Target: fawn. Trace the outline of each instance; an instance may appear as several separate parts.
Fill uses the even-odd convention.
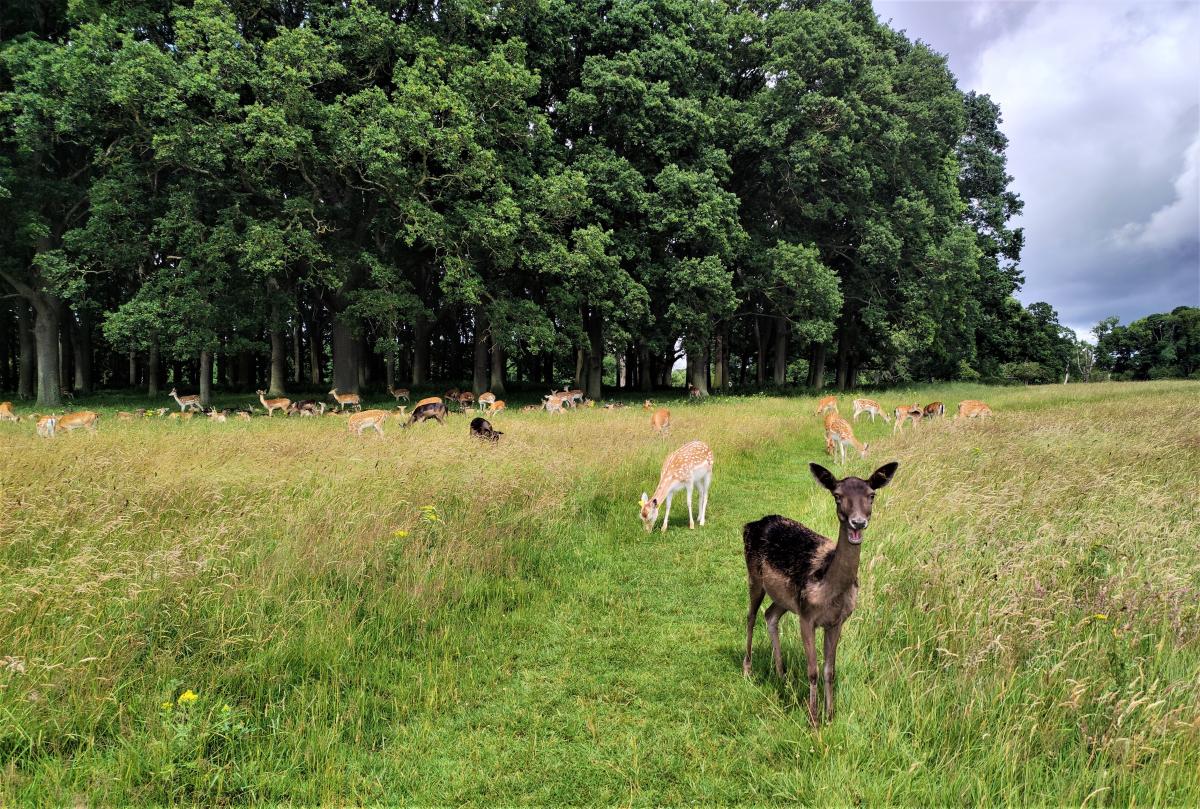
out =
[[[832,450],[835,444],[840,450],[841,461],[844,465],[846,458],[846,446],[852,446],[860,453],[860,457],[865,458],[870,444],[859,442],[855,437],[850,423],[838,416],[831,414],[832,418],[828,416],[825,431],[827,442],[827,449]]]
[[[873,423],[877,414],[886,422],[890,422],[890,418],[877,401],[870,399],[860,398],[852,401],[854,411],[853,418],[854,422],[861,413],[866,412],[870,414]]]
[[[819,400],[815,414],[820,415],[828,411],[836,414],[838,411],[837,399],[836,395],[824,396]]]
[[[689,528],[695,529],[692,507],[692,494],[694,486],[700,488],[699,515],[699,525],[704,526],[709,489],[711,484],[714,458],[711,449],[701,441],[692,441],[682,446],[665,459],[660,475],[660,480],[653,497],[648,497],[644,491],[639,501],[641,516],[646,532],[652,531],[658,517],[660,504],[665,500],[665,507],[661,531],[666,533],[673,494],[678,489],[686,488],[689,514]]]

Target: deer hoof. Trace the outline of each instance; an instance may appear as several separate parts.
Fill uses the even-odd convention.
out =
[[[748,660],[744,660],[743,667],[743,671],[744,677],[748,679],[751,677],[752,669],[751,661],[747,659]]]

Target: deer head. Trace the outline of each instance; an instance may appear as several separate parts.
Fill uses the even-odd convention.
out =
[[[657,520],[658,515],[659,503],[657,498],[650,498],[645,491],[643,492],[639,501],[640,509],[640,515],[644,525],[646,532],[651,532]]]
[[[850,543],[856,546],[862,542],[862,535],[869,522],[876,490],[888,485],[898,468],[898,462],[890,462],[880,467],[866,480],[851,476],[839,480],[827,469],[817,463],[810,463],[810,470],[819,483],[830,491],[835,501],[838,519]]]

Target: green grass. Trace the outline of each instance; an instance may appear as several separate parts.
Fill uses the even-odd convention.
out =
[[[813,399],[747,398],[672,407],[676,420],[668,442],[652,436],[641,409],[499,415],[504,440],[494,448],[468,440],[465,418],[354,440],[337,419],[213,423],[117,422],[108,408],[98,434],[36,439],[31,423],[0,423],[0,803],[245,801],[455,803],[1003,803],[1195,805],[1200,802],[1200,384],[1150,383],[991,389],[961,385],[873,395],[889,407],[912,400],[984,398],[997,412],[992,421],[934,422],[892,437],[889,425],[858,422],[872,457],[847,463],[846,472],[863,475],[887,459],[902,462],[895,484],[881,492],[864,546],[859,604],[839,648],[839,718],[816,731],[806,723],[802,652],[793,616],[783,620],[787,680],[772,674],[766,632],[759,626],[751,681],[740,674],[746,600],[740,526],[766,513],[785,513],[829,534],[836,530],[831,499],[808,476],[807,461],[826,459]],[[637,495],[653,488],[664,452],[694,437],[710,442],[717,459],[707,527],[689,532],[683,498],[677,498],[670,532],[645,534],[637,517]]]

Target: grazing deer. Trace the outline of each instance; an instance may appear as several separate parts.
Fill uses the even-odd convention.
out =
[[[490,416],[506,410],[506,404],[504,400],[494,400],[489,406],[487,411]]]
[[[830,395],[824,397],[819,400],[815,414],[820,415],[826,412],[838,413],[837,395]]]
[[[543,409],[543,407],[535,404],[527,404],[520,408],[519,412],[534,412]]]
[[[266,391],[262,390],[256,390],[259,400],[267,411],[269,417],[273,416],[274,409],[278,409],[285,413],[285,418],[288,414],[288,410],[291,404],[291,400],[287,398],[282,398],[265,399]]]
[[[3,402],[0,402],[0,421],[8,421],[19,422],[20,418],[13,411],[11,401],[7,401]]]
[[[945,407],[944,403],[940,401],[936,401],[925,406],[923,410],[923,417],[927,418],[942,417],[945,413]]]
[[[408,402],[410,398],[410,391],[406,388],[400,388],[392,387],[388,389],[398,403],[402,398],[405,402]]]
[[[563,399],[556,395],[550,395],[545,397],[544,408],[549,413],[561,414],[563,411]]]
[[[196,395],[179,396],[174,386],[168,395],[174,398],[179,405],[181,412],[190,408],[196,410],[201,410],[200,397]]]
[[[626,404],[622,402],[615,402],[611,403],[608,403],[602,406],[602,409],[610,411],[618,409],[622,409],[626,407]]]
[[[643,403],[642,410],[652,410],[655,408],[655,404],[652,400],[646,399]]]
[[[470,436],[490,441],[495,443],[503,433],[495,430],[489,421],[481,417],[475,417],[470,424]]]
[[[354,406],[356,410],[361,411],[361,400],[359,395],[355,393],[339,394],[335,387],[327,394],[334,398],[337,404],[339,412],[343,411],[346,406]]]
[[[226,411],[219,411],[214,409],[207,413],[210,420],[219,423],[227,423],[227,416]]]
[[[670,430],[670,411],[666,408],[659,408],[651,415],[651,426],[653,431],[660,433],[664,437],[668,435]]]
[[[914,404],[895,408],[894,415],[893,434],[902,430],[904,423],[910,420],[915,424],[921,420],[923,412],[922,407],[917,403]]]
[[[816,628],[823,628],[825,720],[832,721],[835,713],[836,654],[842,626],[855,609],[862,538],[871,517],[875,491],[888,485],[899,466],[895,461],[880,467],[866,480],[851,476],[838,480],[829,470],[812,462],[810,470],[819,483],[830,491],[834,499],[840,528],[836,542],[795,521],[773,514],[743,526],[744,551],[748,577],[749,610],[743,671],[746,678],[751,676],[753,635],[759,609],[766,594],[773,600],[765,615],[777,676],[785,676],[778,629],[780,618],[789,611],[797,615],[805,651],[809,686],[808,712],[811,723],[818,724],[817,695],[818,672],[815,639]]]
[[[433,396],[431,397],[427,397],[417,402],[414,410],[423,406],[431,404],[441,404],[443,400],[439,397]]]
[[[351,414],[348,420],[348,431],[360,437],[366,429],[374,429],[380,439],[385,435],[382,426],[388,415],[388,411],[377,409],[372,409]]]
[[[688,386],[688,392],[689,400],[699,400],[703,398],[703,394],[700,389],[693,384],[689,383]]]
[[[56,431],[57,417],[53,415],[47,415],[37,419],[36,424],[36,431],[38,436],[46,438],[54,438]]]
[[[570,407],[574,407],[581,402],[584,397],[584,391],[579,389],[567,389],[565,386],[563,390],[559,395],[565,405]]]
[[[711,484],[714,459],[711,449],[701,441],[692,441],[679,448],[665,459],[660,475],[660,480],[652,498],[643,492],[639,501],[641,518],[647,532],[652,531],[657,519],[660,505],[666,500],[661,531],[665,533],[667,529],[673,493],[686,487],[689,516],[689,528],[695,529],[692,508],[692,494],[694,486],[700,488],[699,509],[699,525],[704,526],[709,490]]]
[[[403,426],[406,428],[414,424],[433,419],[444,425],[448,410],[445,404],[436,397],[431,397],[435,401],[424,401],[417,405]]]
[[[834,453],[834,442],[829,436],[830,428],[834,421],[841,418],[836,412],[827,412],[824,417],[824,425],[823,434],[825,437],[826,453],[832,456]]]
[[[475,401],[475,397],[473,393],[469,391],[463,391],[458,395],[457,400],[461,412],[465,412],[469,408],[473,406]]]
[[[443,395],[444,399],[448,401],[457,401],[460,393],[459,389],[455,387],[447,391]]]
[[[137,414],[130,412],[122,411],[118,411],[116,414],[118,420],[125,421],[133,421],[137,418]]]
[[[990,416],[992,412],[989,406],[984,402],[977,400],[965,400],[960,402],[956,418],[970,418]]]
[[[76,429],[83,428],[87,429],[90,433],[95,433],[99,416],[95,411],[78,411],[58,417],[55,427],[56,430],[72,431]]]
[[[826,428],[827,447],[837,446],[840,450],[842,464],[846,462],[846,446],[852,446],[859,451],[860,457],[865,458],[868,450],[869,444],[859,442],[855,437],[850,423],[839,416],[834,415],[828,420]]]
[[[879,403],[874,400],[863,398],[853,400],[853,406],[854,410],[853,419],[855,422],[861,413],[866,412],[870,414],[873,423],[877,414],[886,422],[890,422],[890,418],[883,409]]]
[[[72,389],[67,387],[61,387],[60,390],[61,397],[65,400],[73,402],[75,398],[74,394]]]
[[[479,409],[482,410],[486,409],[497,400],[495,394],[489,391],[482,394],[478,397],[477,404]]]
[[[154,417],[161,418],[165,416],[168,412],[168,408],[157,408],[152,411],[147,413],[146,415],[149,416],[153,413]]]
[[[250,411],[241,410],[237,410],[237,419],[245,421],[250,421],[252,418]]]

